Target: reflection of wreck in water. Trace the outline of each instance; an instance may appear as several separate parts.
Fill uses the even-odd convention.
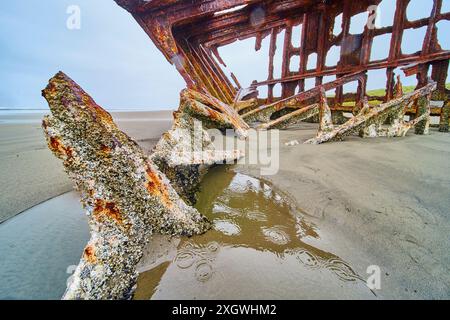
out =
[[[205,178],[201,185],[201,191],[196,208],[210,219],[215,227],[206,234],[181,241],[174,241],[164,244],[172,250],[170,257],[156,263],[155,251],[143,259],[151,262],[146,267],[142,266],[140,278],[136,294],[138,298],[150,297],[171,265],[180,269],[173,268],[166,278],[175,278],[174,273],[181,274],[192,281],[206,282],[210,280],[221,281],[213,277],[220,277],[216,261],[219,255],[223,255],[223,260],[232,261],[238,259],[233,256],[237,250],[250,251],[254,250],[265,256],[274,256],[278,264],[283,264],[288,258],[295,258],[298,264],[289,271],[301,273],[306,278],[311,277],[310,272],[328,272],[334,275],[335,281],[354,282],[360,280],[360,285],[366,282],[347,263],[335,255],[308,244],[308,239],[320,244],[320,237],[316,227],[305,219],[305,214],[295,207],[286,195],[276,190],[267,182],[223,168],[214,168]],[[241,269],[236,265],[236,272],[241,272],[245,278],[249,266]],[[221,271],[228,277],[222,281],[230,281],[233,271]],[[274,278],[278,277],[275,265],[271,273]],[[192,298],[190,295],[184,296],[180,287],[180,297]],[[149,242],[152,247],[156,247],[159,239],[155,243]]]

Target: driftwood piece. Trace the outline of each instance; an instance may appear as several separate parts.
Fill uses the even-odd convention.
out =
[[[307,144],[319,144],[331,141],[341,140],[346,136],[358,133],[362,130],[365,136],[387,136],[392,137],[403,136],[414,126],[423,123],[423,129],[422,133],[426,133],[429,125],[430,109],[429,101],[432,91],[436,89],[436,83],[430,80],[429,84],[422,88],[406,95],[400,98],[397,98],[373,108],[369,108],[366,100],[365,106],[359,113],[344,124],[335,128],[331,131],[327,130],[319,130],[318,134],[316,137],[305,142]],[[421,98],[426,102],[422,102],[423,111],[419,118],[411,122],[405,122],[403,119],[404,115],[404,111],[411,102]],[[381,127],[388,117],[397,118],[388,130]],[[327,107],[323,103],[322,106]]]
[[[81,201],[87,212],[91,234],[91,239],[85,248],[79,264],[64,296],[65,299],[121,299],[130,297],[137,278],[137,273],[135,267],[142,255],[142,249],[152,233],[188,236],[205,232],[211,226],[206,218],[182,200],[167,178],[141,148],[115,125],[110,114],[97,105],[78,85],[63,73],[58,73],[43,91],[43,95],[49,103],[52,115],[45,117],[42,124],[50,150],[64,162],[64,168],[81,193]]]

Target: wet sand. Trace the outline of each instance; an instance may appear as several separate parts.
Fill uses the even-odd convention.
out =
[[[320,230],[320,238],[309,237],[302,240],[305,244],[333,254],[350,266],[355,273],[364,278],[368,277],[366,270],[369,265],[378,265],[382,270],[381,290],[375,292],[379,299],[437,299],[450,298],[450,239],[448,235],[450,231],[450,135],[437,132],[433,129],[430,136],[417,136],[411,133],[405,139],[371,139],[349,138],[344,142],[332,143],[319,146],[303,145],[288,147],[283,143],[296,139],[302,141],[314,136],[316,125],[302,124],[297,130],[282,131],[280,136],[281,168],[277,175],[264,177],[280,190],[287,193],[306,214],[307,219]],[[61,164],[47,151],[38,120],[34,123],[8,123],[0,116],[0,155],[2,162],[1,173],[4,180],[1,189],[0,221],[59,194],[71,190],[71,184],[63,173]],[[167,118],[150,114],[128,114],[123,121],[118,121],[119,125],[148,150],[153,146],[161,133],[170,127],[171,120],[159,121],[150,119],[169,119],[170,115],[166,112]],[[349,289],[338,291],[347,284],[327,286],[318,281],[320,274],[308,273],[313,277],[297,281],[305,281],[303,294],[299,295],[287,287],[292,299],[299,298],[367,298],[365,290],[363,295]],[[161,276],[147,279],[146,286],[153,281],[155,288],[165,288],[164,292],[143,290],[141,298],[165,298],[178,287],[170,279],[174,258],[167,255],[154,271]],[[234,259],[229,259],[230,255],[218,256],[217,263],[228,268],[246,268],[255,258],[264,261],[257,250],[244,252],[232,247]],[[250,286],[244,297],[281,298],[276,291],[255,292],[255,287]],[[257,166],[237,166],[236,171],[257,177],[260,172]],[[215,293],[211,297],[233,297],[232,291],[222,295]],[[280,282],[280,286],[292,286],[288,277]],[[230,230],[230,225],[221,225]]]
[[[385,299],[446,299],[450,298],[450,193],[450,135],[433,129],[429,136],[418,136],[410,132],[407,137],[398,139],[362,139],[350,136],[346,141],[315,146],[311,145],[285,146],[284,143],[297,139],[301,142],[313,136],[317,126],[309,124],[301,124],[297,130],[282,131],[280,147],[281,157],[279,174],[265,177],[282,190],[287,191],[307,213],[327,238],[329,249],[352,266],[358,274],[366,274],[366,268],[371,265],[378,265],[382,272],[381,290],[376,291],[378,297]],[[241,168],[242,172],[257,175],[260,171],[255,167]]]
[[[36,112],[31,114],[0,114],[0,175],[2,179],[0,186],[1,199],[0,204],[0,223],[42,202],[72,190],[72,184],[64,173],[62,163],[51,154],[47,147],[42,130],[40,126],[42,118],[45,112]],[[151,149],[161,134],[170,128],[172,120],[171,111],[160,111],[158,112],[129,112],[112,113],[119,126],[135,139],[147,150]]]
[[[44,202],[0,224],[0,300],[34,300],[60,299],[65,291],[67,281],[74,271],[76,266],[79,262],[83,249],[90,237],[87,219],[79,202],[79,194],[72,191]]]

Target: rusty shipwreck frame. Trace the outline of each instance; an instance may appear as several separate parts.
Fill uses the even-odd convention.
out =
[[[440,116],[440,131],[449,131],[449,92],[445,87],[449,65],[450,52],[442,49],[437,37],[437,22],[450,19],[450,13],[442,13],[442,0],[434,0],[432,12],[428,18],[409,22],[406,13],[410,0],[397,0],[393,26],[372,29],[367,26],[361,34],[350,34],[351,17],[366,11],[369,6],[381,4],[381,0],[148,0],[114,0],[132,14],[170,63],[174,64],[189,87],[180,94],[180,108],[175,112],[172,128],[162,136],[150,155],[116,126],[110,114],[100,107],[86,92],[61,71],[51,79],[43,94],[49,104],[52,115],[45,117],[42,124],[49,148],[63,162],[66,172],[75,182],[89,217],[91,237],[64,297],[68,299],[122,299],[132,297],[138,275],[136,267],[151,234],[190,235],[203,233],[211,227],[210,222],[191,205],[195,203],[195,191],[208,168],[219,161],[238,159],[245,155],[239,150],[216,150],[211,138],[203,128],[199,132],[202,139],[192,147],[190,138],[196,134],[199,122],[206,124],[206,128],[233,128],[240,138],[247,137],[250,122],[260,129],[283,128],[295,122],[316,117],[319,124],[318,135],[305,143],[316,144],[343,139],[347,135],[358,134],[363,137],[402,137],[414,126],[417,134],[427,134],[431,115]],[[264,37],[270,37],[268,79],[261,82],[254,81],[247,87],[242,87],[235,75],[226,76],[220,65],[225,65],[217,49],[238,40],[255,37],[255,49],[259,51]],[[403,31],[421,27],[427,28],[421,51],[408,55],[401,52]],[[368,70],[387,69],[386,95],[382,97],[367,97]],[[371,53],[374,37],[392,33],[389,56],[383,60],[371,61]],[[402,68],[406,76],[416,75],[418,82],[415,92],[404,94],[400,78],[395,79],[396,68]],[[277,39],[284,30],[284,40],[281,78],[274,78],[274,65]],[[340,61],[334,66],[325,66],[326,56],[333,46],[341,46]],[[343,85],[358,81],[357,93],[344,95]],[[301,25],[302,31],[297,47],[292,44],[293,27]],[[333,34],[336,17],[342,15],[342,32],[338,35]],[[315,69],[308,69],[308,58],[313,53],[318,54]],[[300,58],[299,69],[293,72],[289,69],[294,55]],[[258,97],[258,88],[268,86],[268,98]],[[306,90],[305,80],[315,79],[315,88]],[[444,101],[444,107],[431,107],[431,100]],[[274,87],[278,83],[283,87],[280,96],[275,96]],[[337,79],[327,83],[323,77],[334,75]],[[353,112],[351,119],[344,117],[343,112]],[[335,90],[335,96],[326,96],[329,90]],[[406,121],[405,114],[413,118]],[[375,100],[382,103],[369,104]]]
[[[114,0],[121,6],[130,12],[171,64],[175,66],[186,82],[188,88],[207,93],[236,108],[244,114],[254,107],[260,107],[288,98],[305,91],[305,80],[314,78],[316,86],[321,86],[326,76],[334,76],[338,79],[353,74],[361,74],[356,93],[344,94],[343,82],[335,87],[335,94],[329,106],[333,112],[356,112],[362,108],[366,96],[367,70],[386,69],[386,94],[382,97],[368,97],[369,101],[373,100],[387,102],[395,97],[395,69],[402,68],[406,76],[417,76],[417,89],[427,86],[428,73],[438,86],[432,96],[433,100],[444,101],[444,107],[431,107],[431,116],[440,116],[440,131],[449,131],[449,92],[445,87],[449,65],[450,51],[443,50],[438,40],[438,22],[445,20],[450,21],[450,12],[441,12],[443,0],[433,0],[433,8],[428,17],[414,21],[409,21],[406,13],[411,0],[393,0],[396,7],[392,25],[380,28],[365,27],[362,33],[353,35],[350,31],[352,16],[368,11],[369,7],[388,0],[362,0],[356,1],[334,0],[135,0]],[[242,39],[255,38],[255,50],[259,50],[265,37],[270,37],[268,76],[266,80],[249,84],[249,88],[243,88],[234,74],[226,75],[221,66],[225,64],[217,49]],[[412,54],[404,54],[401,49],[404,31],[427,27],[421,50]],[[375,37],[391,34],[390,51],[386,59],[372,61],[371,54]],[[333,45],[340,47],[340,58],[335,66],[326,66],[326,57]],[[274,58],[277,50],[282,50],[281,78],[274,78]],[[336,36],[332,33],[338,16],[342,16],[341,32]],[[257,88],[267,86],[267,98],[257,100]],[[290,67],[292,57],[300,58],[298,71],[291,71]],[[317,63],[313,69],[308,69],[310,54],[317,54]],[[301,26],[301,39],[292,39],[295,26]],[[406,113],[414,118],[418,112],[416,106],[412,106]],[[281,36],[284,30],[283,48],[277,48],[277,38]],[[275,97],[274,86],[281,83],[281,96]],[[290,105],[294,109],[305,105]],[[252,104],[250,98],[257,102]]]

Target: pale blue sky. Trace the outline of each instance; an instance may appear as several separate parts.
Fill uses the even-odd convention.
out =
[[[130,14],[110,0],[17,0],[0,2],[0,108],[46,108],[46,103],[39,93],[57,71],[62,70],[76,81],[101,105],[108,109],[121,108],[134,108],[165,109],[176,108],[178,101],[178,93],[184,86],[184,82],[174,68],[169,64]],[[66,21],[69,16],[66,12],[68,6],[74,4],[79,5],[81,9],[81,30],[67,30]]]
[[[64,71],[82,86],[97,102],[108,110],[121,109],[145,109],[152,110],[177,108],[179,91],[185,86],[181,77],[156,48],[132,17],[112,0],[17,0],[13,1],[0,1],[0,108],[47,108],[46,102],[40,95],[40,91],[46,84],[49,78],[59,70]],[[242,85],[249,85],[253,79],[264,80],[267,76],[267,55],[268,39],[266,38],[260,53],[253,53],[254,40],[237,42],[221,50],[221,54],[233,72],[237,75]],[[412,20],[430,15],[433,0],[413,0],[407,16]],[[66,12],[68,5],[78,5],[81,9],[81,30],[70,30],[65,26],[68,16]],[[389,24],[393,16],[392,7],[393,0],[384,0],[381,9],[381,25]],[[379,39],[376,46],[376,56],[383,56],[389,48],[389,39]],[[450,49],[449,40],[450,23],[445,22],[441,28],[444,49]],[[369,83],[369,87],[376,88],[383,87],[385,82],[382,75],[374,75]],[[405,49],[413,50],[421,40],[416,34],[405,42]],[[450,0],[444,0],[444,12],[450,11]],[[354,29],[363,23],[363,18],[355,18]],[[404,81],[413,83],[413,78]]]

